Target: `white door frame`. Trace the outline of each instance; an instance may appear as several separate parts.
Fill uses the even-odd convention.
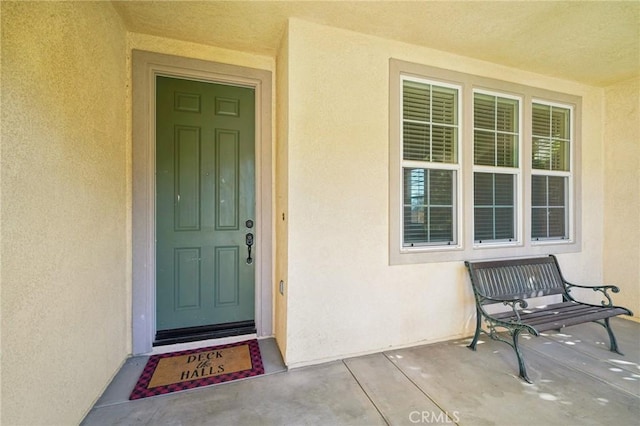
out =
[[[255,320],[258,337],[273,335],[272,236],[272,114],[272,83],[270,71],[237,66],[150,52],[134,50],[132,56],[132,252],[132,354],[151,353],[156,330],[155,291],[156,282],[155,247],[155,76],[162,75],[255,88],[256,124],[256,180],[255,184],[256,206],[256,233]]]

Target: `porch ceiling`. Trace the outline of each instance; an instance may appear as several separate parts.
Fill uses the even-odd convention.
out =
[[[400,2],[390,1],[363,2],[357,1],[113,1],[114,5],[129,31],[274,56],[289,16],[313,22],[432,48],[538,73],[598,86],[605,86],[637,76],[640,72],[640,2],[582,2],[563,2],[417,1]]]

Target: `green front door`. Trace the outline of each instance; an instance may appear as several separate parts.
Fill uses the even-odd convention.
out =
[[[254,263],[255,245],[249,246],[255,234],[255,151],[254,147],[255,119],[254,89],[158,76],[156,80],[156,331],[229,326],[252,323],[254,319]]]

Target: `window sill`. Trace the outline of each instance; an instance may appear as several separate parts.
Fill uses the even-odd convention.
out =
[[[440,263],[487,259],[510,258],[530,256],[539,256],[553,254],[573,253],[581,251],[581,246],[574,241],[565,240],[559,241],[531,242],[519,245],[513,244],[509,245],[499,244],[477,246],[471,244],[467,249],[461,246],[424,248],[426,247],[397,249],[390,252],[389,259],[389,265],[404,265],[430,263]]]

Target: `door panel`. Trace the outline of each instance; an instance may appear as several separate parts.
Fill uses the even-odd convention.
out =
[[[239,174],[239,133],[233,131],[217,129],[215,137],[216,159],[216,182],[217,186],[215,203],[216,213],[216,229],[221,230],[232,230],[238,228],[239,220],[238,214],[239,188],[238,182]]]
[[[174,231],[195,231],[200,229],[200,132],[200,128],[194,127],[176,126],[174,141],[175,145],[174,170],[174,194],[176,199],[174,217]]]
[[[240,257],[238,247],[216,247],[215,254],[215,270],[217,271],[215,283],[216,293],[216,307],[234,306],[238,304],[239,294],[239,279]]]
[[[245,244],[245,235],[256,230],[246,228],[245,224],[248,219],[255,220],[254,89],[165,77],[157,77],[156,87],[156,327],[158,331],[249,321],[254,320],[254,263],[247,263],[248,250]]]

